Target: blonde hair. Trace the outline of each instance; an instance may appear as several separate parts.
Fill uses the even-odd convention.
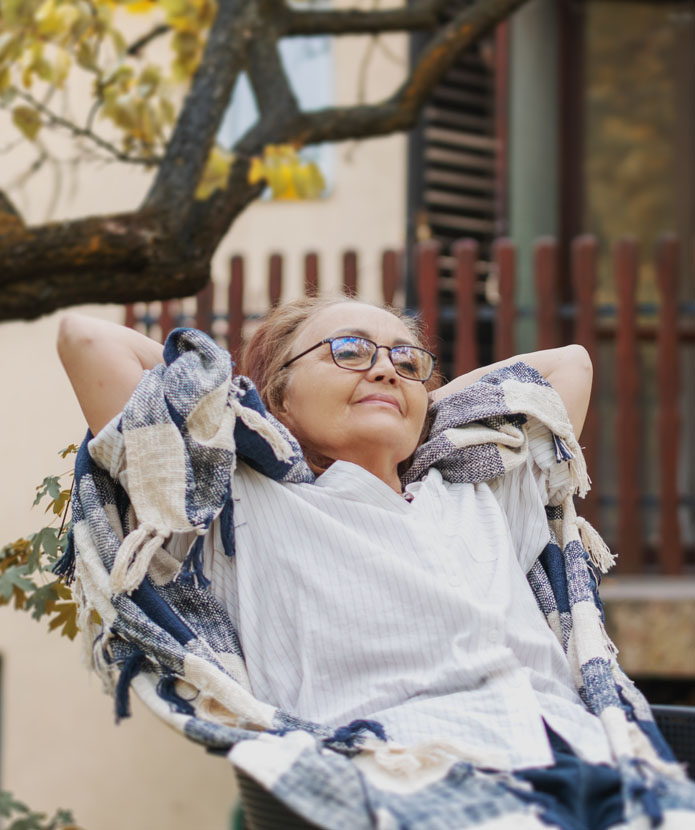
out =
[[[292,348],[298,332],[305,322],[324,309],[339,304],[365,304],[360,301],[350,298],[324,298],[299,299],[276,307],[264,319],[243,351],[240,363],[240,371],[254,382],[265,405],[270,412],[276,415],[282,407],[288,375],[281,367],[291,358]],[[423,336],[417,321],[394,308],[383,307],[402,321],[415,341],[416,345],[423,346]],[[425,385],[429,392],[440,384],[440,375],[436,372]]]

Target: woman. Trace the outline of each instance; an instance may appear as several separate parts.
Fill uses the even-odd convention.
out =
[[[179,521],[123,544],[111,567],[111,585],[118,592],[138,591],[146,571],[156,584],[173,578],[161,576],[164,555],[201,570],[238,633],[252,695],[304,723],[366,731],[414,751],[398,757],[430,769],[419,783],[441,780],[447,770],[476,767],[512,775],[501,790],[477,792],[475,809],[454,806],[451,791],[424,819],[404,796],[397,805],[379,790],[378,809],[405,827],[462,827],[507,815],[508,826],[540,814],[542,825],[600,830],[625,823],[626,776],[601,720],[587,709],[577,692],[578,683],[558,638],[548,625],[527,582],[543,550],[554,543],[544,509],[566,505],[581,476],[580,453],[571,433],[580,434],[590,396],[591,366],[584,349],[574,346],[526,355],[473,372],[434,390],[434,363],[411,322],[381,308],[343,300],[298,302],[276,310],[261,325],[248,347],[243,369],[256,384],[267,409],[296,440],[313,475],[275,480],[234,431],[239,462],[231,481],[232,523],[219,506],[190,532]],[[149,433],[157,427],[138,415],[148,439],[128,442],[128,402],[144,374],[162,361],[162,347],[132,330],[69,314],[62,321],[58,349],[92,433],[91,456],[127,489],[142,527],[162,477],[147,478],[160,449]],[[442,475],[447,463],[427,464],[425,434],[431,405],[440,416],[483,400],[473,384],[493,369],[485,401],[531,395],[525,409],[492,408],[477,413],[505,419],[489,482]],[[186,442],[197,428],[196,446],[223,447],[218,423],[208,423],[192,406],[180,431]],[[534,412],[534,397],[558,408],[553,424],[564,420],[557,394],[570,418],[563,436],[552,435],[543,419],[514,415]],[[365,779],[383,785],[383,772],[399,764],[376,754],[382,770],[363,768]],[[191,386],[187,376],[176,374],[179,357],[168,355],[170,389]],[[359,826],[324,817],[320,808],[305,805],[304,814],[324,826]],[[226,397],[226,412],[249,395],[241,388]],[[665,809],[651,805],[640,812],[661,819]],[[505,453],[516,453],[522,462],[504,463]],[[499,807],[513,793],[516,805]]]

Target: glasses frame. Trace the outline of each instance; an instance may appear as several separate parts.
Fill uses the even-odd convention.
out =
[[[397,344],[392,347],[381,345],[361,335],[338,335],[324,339],[292,358],[281,366],[281,370],[286,368],[300,358],[325,344],[330,344],[330,351],[333,361],[337,367],[347,371],[362,372],[369,371],[377,361],[379,349],[383,348],[387,350],[390,361],[399,377],[416,382],[426,383],[432,376],[437,360],[437,356],[425,348],[408,344]],[[333,342],[350,338],[367,342],[375,348],[369,366],[359,369],[343,366],[337,362],[333,349]],[[402,374],[394,362],[392,356],[392,350],[400,348],[411,348],[427,353],[432,359],[432,367],[427,377],[423,379],[417,378]]]

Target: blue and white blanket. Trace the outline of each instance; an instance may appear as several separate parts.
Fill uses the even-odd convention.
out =
[[[230,355],[198,330],[178,329],[165,342],[164,362],[145,374],[120,417],[128,492],[90,457],[88,434],[77,457],[71,545],[58,570],[74,580],[80,626],[91,663],[115,698],[118,717],[127,716],[130,686],[158,716],[193,740],[221,752],[295,811],[319,826],[335,830],[369,828],[538,827],[536,810],[515,794],[526,787],[510,773],[491,772],[451,756],[437,735],[425,749],[404,747],[387,741],[378,722],[356,721],[337,729],[300,720],[252,696],[238,638],[228,615],[209,590],[202,568],[202,539],[214,520],[219,520],[227,555],[234,555],[232,479],[238,458],[277,481],[311,483],[314,478],[295,439],[264,407],[252,382],[234,374]],[[549,625],[565,650],[583,702],[601,720],[623,778],[628,827],[650,826],[695,807],[695,792],[658,732],[646,701],[618,666],[615,649],[605,631],[597,587],[598,572],[611,564],[610,554],[593,530],[576,516],[571,495],[561,505],[547,509],[551,540],[527,576]],[[536,370],[517,362],[436,403],[430,436],[417,452],[403,483],[419,479],[433,465],[451,482],[477,482],[503,475],[525,460],[528,449],[524,424],[531,417],[546,425],[560,464],[569,462],[576,491],[582,496],[589,486],[583,459],[559,396]],[[197,536],[182,567],[174,568],[163,546],[172,533],[193,532]]]

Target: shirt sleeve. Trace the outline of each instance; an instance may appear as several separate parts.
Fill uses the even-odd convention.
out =
[[[568,461],[557,462],[552,434],[544,425],[535,419],[530,419],[524,427],[528,441],[528,452],[524,462],[504,475],[489,482],[490,487],[506,516],[515,550],[520,564],[525,573],[530,569],[550,539],[545,507],[560,504],[571,490],[572,484]]]

